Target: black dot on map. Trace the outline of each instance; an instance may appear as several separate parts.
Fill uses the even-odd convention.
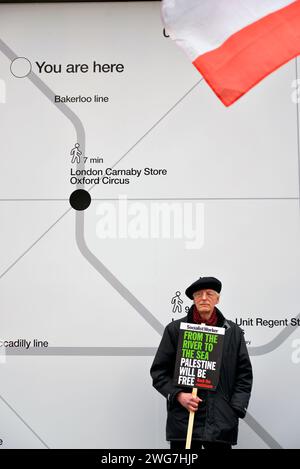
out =
[[[91,197],[89,193],[85,190],[81,189],[78,189],[73,192],[70,196],[69,201],[72,208],[78,211],[81,211],[87,209],[90,205],[91,201]]]

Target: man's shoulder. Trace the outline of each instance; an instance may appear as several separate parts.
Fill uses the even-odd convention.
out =
[[[235,322],[231,320],[226,318],[226,320],[225,320],[227,324],[231,327],[235,328],[239,328]]]
[[[169,331],[179,330],[180,328],[180,323],[183,322],[187,322],[188,317],[187,315],[183,317],[176,320],[171,321],[171,322],[166,325],[166,329],[171,330]]]

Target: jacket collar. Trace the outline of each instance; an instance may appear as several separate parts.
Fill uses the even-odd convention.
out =
[[[231,327],[230,325],[219,309],[216,306],[216,310],[218,318],[217,326],[215,327],[225,327],[223,328],[228,329]],[[190,308],[187,315],[187,322],[190,323],[194,323],[193,318],[193,311],[194,303]]]

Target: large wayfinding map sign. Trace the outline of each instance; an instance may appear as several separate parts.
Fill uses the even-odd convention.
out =
[[[300,242],[299,195],[299,64],[295,59],[276,71],[228,109],[223,106],[163,28],[160,15],[160,2],[0,3],[0,114],[1,118],[0,187],[0,448],[169,448],[164,435],[166,414],[164,401],[152,387],[149,370],[166,324],[185,316],[191,304],[183,291],[199,276],[215,276],[223,282],[219,307],[225,317],[242,327],[253,366],[255,382],[247,417],[240,424],[238,448],[277,448],[299,447],[300,324],[299,315]],[[286,424],[272,410],[279,402]],[[121,394],[122,402],[112,420],[111,411]],[[132,412],[132,395],[138,408],[144,412]]]

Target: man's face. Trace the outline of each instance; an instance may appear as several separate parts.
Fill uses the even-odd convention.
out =
[[[213,310],[215,306],[219,301],[219,295],[216,291],[209,289],[204,289],[194,292],[193,296],[194,302],[198,311],[201,313],[207,314],[213,311]]]

